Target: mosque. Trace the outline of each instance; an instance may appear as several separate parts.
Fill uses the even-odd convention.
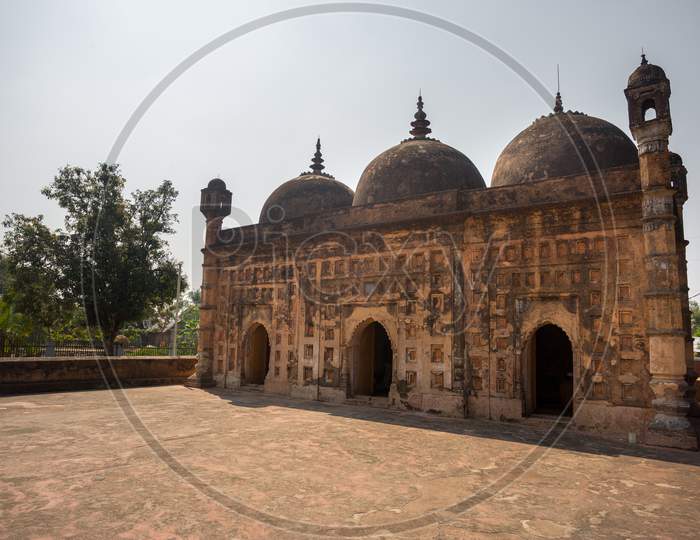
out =
[[[567,420],[572,428],[627,437],[662,446],[697,448],[697,438],[689,420],[695,379],[689,311],[683,209],[687,197],[686,172],[680,156],[667,149],[672,127],[669,105],[670,83],[663,69],[642,58],[624,90],[633,142],[621,129],[600,118],[564,109],[559,92],[552,113],[537,119],[511,140],[498,159],[488,188],[480,172],[465,154],[434,137],[420,95],[409,137],[375,157],[363,171],[355,192],[326,172],[318,140],[310,170],[280,185],[264,203],[258,224],[226,230],[221,221],[230,213],[232,194],[221,179],[213,179],[202,191],[200,208],[206,219],[198,366],[191,385],[254,389],[300,398],[423,411],[450,416],[527,422],[536,419]]]

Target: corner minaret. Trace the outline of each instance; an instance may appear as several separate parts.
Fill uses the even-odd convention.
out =
[[[224,218],[230,214],[231,210],[232,193],[227,189],[224,181],[218,178],[214,178],[208,184],[206,188],[201,189],[200,206],[200,212],[205,216],[206,224],[206,234],[205,247],[215,242],[221,229],[221,225]]]
[[[224,181],[218,178],[210,180],[207,186],[201,190],[200,209],[206,220],[205,246],[202,251],[204,255],[200,311],[200,322],[198,334],[198,360],[195,374],[186,382],[190,386],[201,387],[214,386],[212,367],[212,361],[214,349],[214,332],[216,296],[219,277],[219,270],[216,264],[216,255],[209,249],[219,238],[223,220],[231,211],[232,193],[227,189]]]
[[[687,373],[686,350],[687,332],[684,307],[687,303],[687,289],[681,261],[684,251],[681,223],[682,207],[678,207],[677,186],[673,179],[671,157],[668,144],[672,129],[669,102],[671,92],[670,83],[662,68],[649,63],[643,53],[641,63],[630,76],[625,93],[628,103],[630,129],[638,147],[642,192],[642,211],[646,282],[645,289],[645,317],[649,351],[650,386],[653,393],[652,407],[655,413],[647,432],[647,442],[656,445],[697,449],[697,439],[687,417],[690,407],[686,394],[688,386],[686,378]]]

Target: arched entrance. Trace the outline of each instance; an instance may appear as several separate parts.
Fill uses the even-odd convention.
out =
[[[526,413],[557,414],[572,415],[573,379],[573,354],[571,342],[565,332],[557,326],[552,324],[547,324],[540,327],[531,338],[528,349],[528,394],[526,398]]]
[[[389,337],[384,327],[379,322],[370,322],[359,334],[356,338],[355,357],[353,375],[353,394],[371,396],[388,396],[392,380],[392,361],[393,353]]]
[[[257,324],[254,328],[250,330],[246,340],[245,351],[245,362],[243,363],[241,377],[242,384],[251,384],[260,385],[264,384],[269,367],[270,351],[270,343],[268,335],[263,325]]]

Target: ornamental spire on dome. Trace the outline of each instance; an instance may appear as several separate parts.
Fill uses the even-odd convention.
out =
[[[555,113],[562,113],[563,111],[563,104],[561,96],[559,90],[556,95],[554,109],[553,109]]]
[[[325,167],[323,164],[325,160],[322,158],[320,137],[318,137],[316,144],[316,151],[311,161],[310,171],[302,172],[299,176],[304,176],[313,175],[322,176],[330,178],[334,177],[328,173],[322,172]]]
[[[312,160],[312,164],[310,167],[314,174],[320,174],[325,167],[323,164],[324,160],[322,158],[320,138],[318,136],[316,144],[316,151]]]
[[[417,111],[414,116],[415,120],[410,125],[414,128],[409,132],[413,137],[415,139],[425,139],[427,135],[433,131],[428,127],[431,122],[427,120],[427,116],[423,109],[423,102],[421,93],[419,92],[417,104]]]
[[[557,63],[557,91],[555,101],[554,109],[553,109],[555,113],[563,113],[563,105],[561,96],[560,91],[559,65]]]

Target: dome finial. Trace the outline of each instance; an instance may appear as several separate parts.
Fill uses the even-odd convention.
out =
[[[563,111],[563,104],[560,92],[557,92],[555,100],[554,112],[557,113],[562,113]]]
[[[641,64],[639,65],[644,65],[648,64],[648,62],[646,58],[646,55],[644,51],[644,49],[642,46],[641,51]]]
[[[410,125],[414,128],[409,132],[413,137],[415,139],[425,139],[427,135],[433,131],[428,127],[431,121],[426,120],[427,116],[423,109],[423,102],[420,90],[417,103],[417,111],[414,116],[415,120]]]
[[[320,174],[325,167],[323,164],[324,160],[322,158],[321,149],[320,136],[318,136],[316,144],[316,151],[312,160],[311,170],[312,170],[314,174]]]
[[[557,64],[557,91],[555,100],[554,111],[556,113],[563,113],[563,105],[561,96],[560,91],[560,81],[559,68],[559,64]]]

